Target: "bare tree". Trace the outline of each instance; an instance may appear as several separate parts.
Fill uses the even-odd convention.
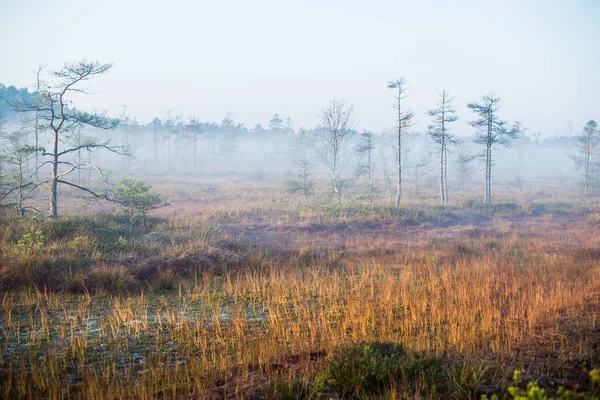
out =
[[[120,125],[126,133],[128,131],[128,127],[131,121],[131,114],[128,114],[127,110],[129,106],[125,105],[120,106],[122,107],[123,111],[120,117]],[[127,134],[125,134],[125,139],[127,139]]]
[[[447,205],[449,198],[448,194],[447,171],[447,156],[448,152],[447,147],[450,144],[457,143],[458,139],[450,132],[449,124],[456,121],[458,118],[455,114],[456,112],[452,105],[453,99],[444,88],[439,94],[439,100],[436,107],[427,111],[427,115],[433,117],[432,124],[428,126],[428,136],[438,146],[439,156],[439,167],[440,179],[439,183],[440,193],[440,202]]]
[[[315,136],[322,146],[318,153],[324,164],[331,171],[333,193],[337,198],[338,204],[341,204],[341,188],[342,184],[341,173],[344,168],[348,163],[347,156],[351,148],[351,142],[355,132],[353,129],[353,105],[347,104],[345,100],[338,101],[334,100],[324,109],[320,117],[320,127],[315,131]]]
[[[393,192],[392,181],[392,177],[389,170],[388,171],[387,162],[387,158],[383,154],[381,155],[384,180],[384,184],[389,196],[390,202],[395,205],[395,200]]]
[[[600,167],[600,162],[596,161],[595,158],[600,150],[600,134],[596,121],[590,119],[583,129],[583,133],[577,138],[578,142],[577,147],[580,153],[579,155],[572,155],[570,156],[575,163],[577,168],[583,171],[583,181],[584,195],[586,198],[593,193],[595,183],[599,180],[598,170]]]
[[[87,126],[105,130],[113,129],[118,125],[118,120],[107,118],[105,114],[96,112],[89,113],[80,111],[72,107],[68,98],[72,93],[86,94],[88,90],[81,85],[96,76],[108,73],[112,65],[84,60],[76,63],[65,63],[62,69],[51,73],[53,80],[51,84],[41,90],[38,96],[39,101],[29,102],[25,101],[11,104],[12,108],[17,112],[38,113],[39,122],[44,124],[53,134],[53,148],[48,152],[43,150],[42,155],[51,158],[38,166],[38,169],[47,164],[51,166],[51,176],[47,182],[50,193],[50,216],[54,219],[58,218],[58,185],[62,184],[82,190],[96,197],[107,197],[90,189],[68,181],[66,177],[76,170],[83,167],[96,169],[101,173],[100,169],[94,165],[68,162],[64,158],[83,149],[90,151],[102,149],[121,154],[127,153],[122,147],[111,146],[109,140],[90,139],[82,142],[78,145],[64,149],[59,148],[66,136],[80,126]],[[67,169],[60,171],[61,167],[66,165]]]
[[[194,170],[196,169],[197,159],[197,146],[198,136],[202,133],[201,126],[198,120],[195,119],[195,115],[190,118],[189,124],[186,127],[190,134],[191,143],[192,161],[192,166]]]
[[[173,133],[175,129],[175,126],[177,122],[177,117],[173,117],[172,110],[168,109],[166,113],[167,113],[167,118],[164,122],[164,124],[167,129],[167,167],[170,172],[171,166],[171,141]]]
[[[0,176],[0,201],[14,194],[15,198],[14,204],[18,214],[24,217],[26,209],[24,203],[37,185],[30,179],[30,172],[28,168],[28,160],[31,155],[39,151],[37,148],[26,143],[26,135],[21,131],[17,131],[5,137],[1,137],[7,142],[6,150],[0,156],[10,169],[5,176]]]
[[[67,133],[68,139],[67,141],[69,145],[77,146],[78,150],[74,154],[74,160],[76,164],[82,164],[82,156],[81,152],[85,149],[80,145],[83,143],[82,130],[82,125],[77,126],[72,132]],[[81,178],[81,168],[77,168],[77,176],[76,180],[79,185]]]
[[[357,177],[365,176],[368,182],[364,186],[364,197],[369,203],[370,208],[372,211],[374,200],[378,193],[374,180],[374,174],[375,164],[373,154],[375,149],[374,134],[369,132],[365,131],[361,134],[361,141],[357,148],[357,152],[359,155],[359,163],[357,171]]]
[[[500,99],[492,94],[482,96],[481,103],[471,103],[467,104],[468,108],[477,115],[477,119],[469,123],[478,130],[475,139],[475,143],[485,145],[485,190],[484,201],[486,204],[491,202],[492,156],[493,149],[495,145],[501,145],[506,146],[510,145],[511,140],[517,137],[521,130],[519,121],[517,122],[509,129],[506,121],[500,120],[498,115]]]
[[[427,166],[430,162],[430,158],[426,156],[419,160],[412,163],[411,163],[414,168],[414,174],[415,194],[415,198],[418,199],[419,195],[419,172],[421,168]]]
[[[402,132],[403,128],[407,128],[410,126],[410,122],[414,115],[413,113],[408,110],[403,110],[402,105],[402,101],[407,97],[406,93],[409,87],[405,79],[401,78],[394,81],[388,81],[387,87],[390,89],[395,89],[398,93],[395,95],[396,103],[394,107],[397,111],[397,125],[396,127],[398,136],[397,149],[397,168],[398,172],[397,179],[397,185],[396,206],[399,207],[401,201],[402,193]]]
[[[34,118],[35,144],[35,148],[39,148],[39,138],[45,127],[40,124],[40,116],[39,107],[41,104],[41,97],[40,95],[43,89],[43,83],[40,77],[42,71],[45,65],[40,65],[37,70],[36,75],[36,94],[35,92],[36,109]],[[38,173],[39,159],[39,155],[40,153],[36,151],[35,156],[34,170],[36,179],[40,178],[39,177]]]
[[[154,118],[150,124],[152,127],[153,135],[153,139],[154,161],[154,166],[156,169],[157,165],[157,161],[158,139],[159,132],[162,127],[162,121],[158,118]]]
[[[471,177],[474,170],[472,163],[476,157],[464,149],[460,149],[457,157],[455,161],[455,167],[459,181],[459,189],[462,194],[464,191],[464,187],[467,182]]]

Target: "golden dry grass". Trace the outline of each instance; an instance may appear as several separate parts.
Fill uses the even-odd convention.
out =
[[[475,389],[459,374],[445,397],[463,398],[501,390],[514,369],[523,369],[527,378],[552,386],[583,387],[588,371],[600,365],[600,305],[600,227],[594,217],[598,211],[595,205],[562,205],[562,198],[545,203],[543,210],[534,212],[532,204],[497,209],[445,208],[412,205],[400,213],[380,206],[372,213],[360,208],[299,207],[267,184],[242,187],[224,185],[215,190],[197,192],[206,202],[198,209],[186,198],[161,212],[165,220],[157,226],[169,239],[154,250],[171,261],[159,267],[160,278],[173,290],[143,284],[123,295],[72,294],[26,288],[4,292],[0,308],[0,388],[3,398],[219,398],[278,397],[267,389],[280,379],[312,385],[321,365],[343,344],[366,342],[396,342],[420,354],[464,361],[465,368],[484,370],[486,377]],[[232,256],[244,257],[236,268],[225,262],[217,271],[200,268],[186,278],[166,272],[175,259],[216,247],[229,247]],[[399,386],[388,389],[388,397],[420,394]],[[71,241],[44,244],[58,249],[37,256],[43,258],[63,248]],[[10,250],[3,251],[4,262],[17,256]],[[134,247],[126,247],[116,259],[127,257]],[[111,258],[100,252],[94,255],[99,263]],[[207,233],[206,225],[218,226],[219,233]],[[3,245],[14,245],[10,236],[4,235]],[[183,188],[170,187],[173,196]],[[314,392],[313,397],[332,395]]]

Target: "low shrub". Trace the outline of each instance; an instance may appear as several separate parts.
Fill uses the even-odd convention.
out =
[[[344,397],[357,398],[368,398],[390,392],[400,392],[413,396],[423,396],[438,395],[447,391],[449,387],[449,378],[443,358],[424,356],[415,353],[406,351],[401,344],[386,342],[364,343],[343,346],[334,351],[321,371],[317,376],[315,385],[319,392],[323,393],[331,391]]]

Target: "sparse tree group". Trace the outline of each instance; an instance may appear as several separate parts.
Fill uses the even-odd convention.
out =
[[[454,99],[445,88],[439,92],[437,102],[425,113],[429,121],[426,133],[431,151],[419,155],[411,151],[415,115],[409,110],[408,83],[403,77],[386,83],[392,92],[394,113],[394,137],[364,131],[361,135],[356,130],[354,106],[344,100],[334,100],[325,106],[319,116],[319,125],[313,129],[299,129],[296,133],[292,120],[273,113],[265,129],[260,123],[250,130],[236,120],[233,113],[227,112],[220,124],[203,122],[192,116],[186,120],[169,109],[162,120],[157,117],[147,124],[139,124],[125,105],[119,121],[100,112],[83,112],[72,102],[73,96],[88,93],[87,81],[110,72],[111,64],[82,61],[77,63],[67,63],[59,70],[47,72],[44,65],[37,68],[34,93],[12,91],[14,97],[9,102],[11,109],[22,116],[20,129],[2,130],[0,117],[0,202],[13,205],[20,215],[36,208],[26,203],[37,190],[48,188],[49,217],[58,219],[61,187],[84,192],[93,197],[118,202],[106,179],[102,166],[92,163],[92,155],[99,151],[146,158],[146,165],[156,172],[166,170],[167,174],[184,166],[187,173],[202,173],[205,166],[235,154],[241,164],[247,153],[260,154],[261,161],[253,175],[264,175],[263,166],[275,163],[287,166],[291,171],[283,181],[287,194],[300,195],[306,204],[318,194],[319,162],[327,170],[329,183],[326,191],[330,200],[339,205],[351,198],[367,202],[371,211],[384,192],[394,207],[402,205],[406,170],[414,183],[414,198],[419,202],[423,184],[436,185],[440,204],[448,204],[450,199],[449,166],[453,166],[457,193],[463,193],[476,169],[474,162],[481,159],[483,166],[483,203],[491,203],[497,149],[520,137],[523,130],[518,122],[510,125],[500,117],[500,98],[493,93],[485,95],[478,101],[466,104],[475,117],[469,124],[475,129],[474,142],[482,151],[472,149],[456,134],[454,124],[458,119]],[[590,119],[577,139],[576,151],[568,154],[582,174],[581,182],[583,195],[589,197],[597,193],[600,186],[600,133],[596,122]],[[146,147],[128,147],[144,129],[149,133]],[[105,132],[115,130],[120,121],[121,127],[114,143]],[[250,136],[252,148],[241,147],[240,141]],[[94,170],[98,173],[100,185],[91,183]],[[435,169],[437,177],[422,178]],[[104,157],[94,156],[94,162]]]

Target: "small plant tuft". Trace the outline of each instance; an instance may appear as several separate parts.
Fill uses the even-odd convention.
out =
[[[127,294],[133,291],[137,285],[137,282],[134,276],[129,272],[125,266],[121,265],[99,265],[92,268],[87,277],[87,285],[92,291],[110,295],[122,295]]]

